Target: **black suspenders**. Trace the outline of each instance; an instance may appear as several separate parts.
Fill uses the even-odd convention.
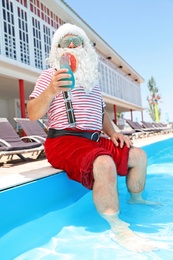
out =
[[[74,112],[70,95],[71,94],[69,90],[69,92],[65,91],[64,93],[63,91],[63,95],[66,109],[67,114],[68,122],[69,123],[71,127],[75,127],[76,122]]]

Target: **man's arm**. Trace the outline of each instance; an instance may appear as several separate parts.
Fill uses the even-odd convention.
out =
[[[106,111],[104,111],[103,127],[103,132],[110,137],[112,136],[112,134],[116,133],[114,129],[110,119]]]
[[[66,85],[71,85],[72,83],[70,80],[71,75],[70,74],[66,74],[68,73],[68,69],[61,69],[58,71],[56,71],[52,77],[51,81],[47,88],[36,98],[31,99],[28,103],[27,108],[28,112],[28,116],[31,121],[37,120],[44,116],[47,112],[51,103],[56,95],[63,91],[67,91],[70,89],[68,88],[62,87]],[[66,78],[69,78],[69,80],[65,80],[63,81],[61,80]]]
[[[49,87],[41,93],[41,95],[36,98],[30,99],[27,105],[28,115],[29,119],[33,121],[42,118],[47,112],[52,101],[54,97],[54,95],[51,95],[50,90],[49,92]]]

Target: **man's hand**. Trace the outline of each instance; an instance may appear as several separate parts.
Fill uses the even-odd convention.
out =
[[[116,146],[120,146],[122,148],[124,145],[125,143],[129,149],[131,147],[133,146],[133,142],[126,136],[120,133],[118,133],[114,132],[110,137],[110,138],[112,141]]]
[[[70,86],[72,83],[71,79],[70,81],[71,76],[72,75],[68,74],[68,69],[62,68],[64,69],[61,69],[57,71],[55,71],[54,76],[53,74],[52,79],[48,87],[49,92],[53,95],[54,95],[54,96],[58,94],[62,91],[66,91],[70,90]],[[69,85],[69,88],[63,86],[66,86]],[[63,80],[66,79],[68,80]]]

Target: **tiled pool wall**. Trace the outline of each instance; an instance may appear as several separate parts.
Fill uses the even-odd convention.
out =
[[[0,194],[0,237],[7,232],[16,226],[26,223],[32,219],[37,218],[51,211],[60,209],[66,207],[71,204],[78,200],[83,195],[89,191],[79,183],[69,180],[64,172],[62,172],[57,174],[34,181],[30,182],[29,183],[1,191]]]

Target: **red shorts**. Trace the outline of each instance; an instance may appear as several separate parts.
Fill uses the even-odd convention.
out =
[[[99,143],[86,138],[75,136],[60,136],[62,137],[51,138],[47,138],[45,144],[45,150],[46,156],[50,164],[55,168],[61,169],[65,171],[70,179],[77,181],[81,183],[89,189],[92,189],[94,180],[93,175],[93,163],[96,158],[101,155],[108,155],[112,157],[115,163],[117,170],[118,174],[122,176],[126,176],[128,172],[128,163],[129,149],[125,144],[123,148],[115,146],[111,140],[107,138],[100,137]]]

